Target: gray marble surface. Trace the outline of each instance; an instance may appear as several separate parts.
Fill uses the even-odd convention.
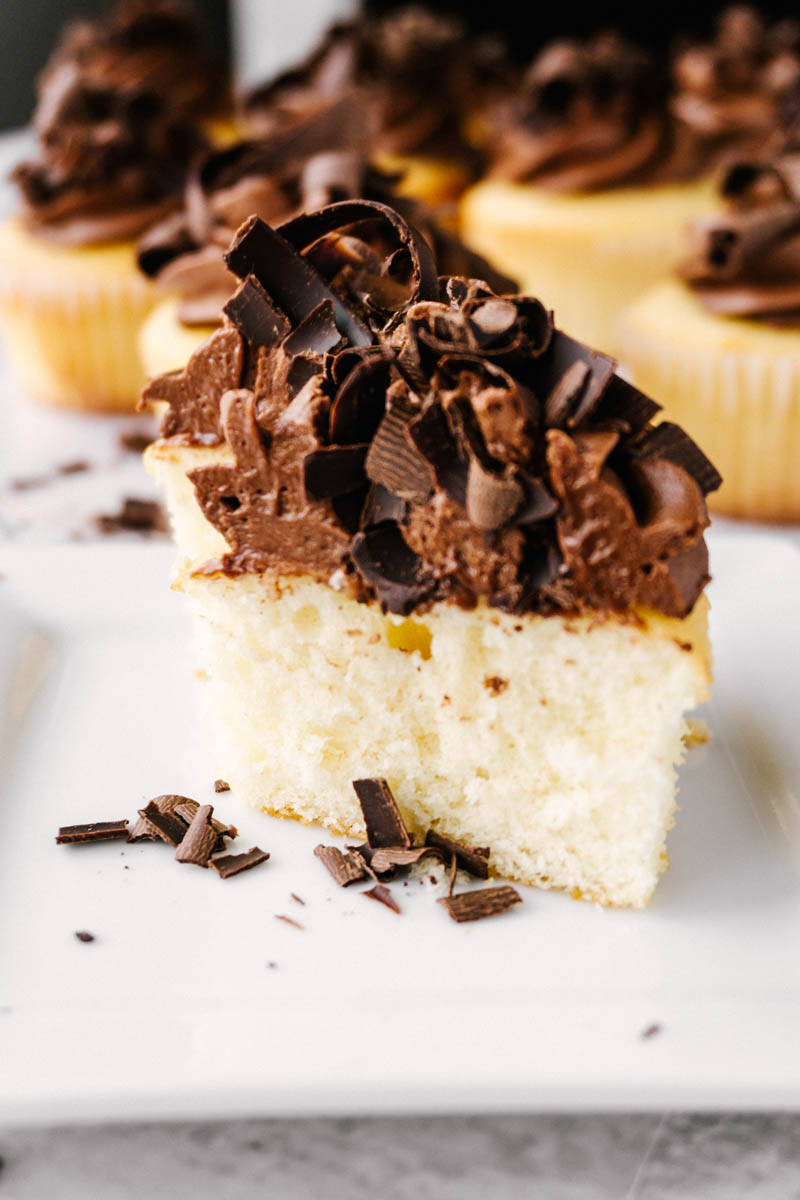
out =
[[[200,1200],[207,1196],[238,1200],[259,1196],[285,1200],[366,1200],[378,1195],[389,1200],[523,1200],[738,1200],[798,1200],[800,1196],[800,1115],[691,1115],[675,1113],[601,1116],[539,1116],[224,1122],[0,1131],[0,1194],[12,1200],[126,1200],[136,1197]]]

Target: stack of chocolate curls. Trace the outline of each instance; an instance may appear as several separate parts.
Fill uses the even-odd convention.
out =
[[[61,827],[56,838],[57,844],[75,844],[124,839],[128,842],[160,841],[175,847],[175,861],[207,868],[212,867],[221,878],[225,879],[259,865],[269,859],[269,853],[255,846],[241,854],[226,853],[226,840],[238,837],[235,826],[223,824],[213,816],[213,805],[200,805],[197,801],[181,795],[165,794],[152,799],[138,814],[138,820],[131,831],[127,819]]]
[[[511,885],[495,886],[454,894],[456,872],[459,867],[477,878],[488,879],[489,848],[468,846],[431,829],[427,832],[424,845],[416,845],[404,822],[394,797],[385,779],[370,778],[352,781],[360,804],[367,832],[367,841],[362,845],[347,847],[346,854],[333,846],[318,845],[314,851],[337,884],[344,887],[369,878],[375,883],[364,895],[385,905],[397,913],[402,912],[386,882],[394,877],[399,869],[409,868],[428,854],[449,865],[448,895],[439,900],[454,921],[463,923],[501,914],[522,901],[519,894]]]

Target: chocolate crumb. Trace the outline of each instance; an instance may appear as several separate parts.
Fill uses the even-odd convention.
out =
[[[491,676],[484,679],[484,685],[494,696],[498,696],[508,688],[509,684],[508,680],[498,676]]]
[[[257,847],[251,847],[248,851],[238,854],[229,854],[212,859],[210,864],[217,872],[221,878],[225,879],[250,869],[267,861],[270,857],[270,853]]]
[[[83,943],[91,943],[95,941],[95,936],[89,932],[84,930],[74,932],[76,939]]]
[[[217,779],[214,783],[214,789],[216,793],[226,792],[230,790],[230,786],[225,780],[221,779]]]
[[[278,965],[277,962],[273,961],[269,961],[266,966],[270,969],[277,969]]]
[[[284,914],[275,914],[275,919],[283,922],[299,930],[304,931],[305,927],[301,924],[289,916]]]
[[[387,782],[381,778],[367,778],[353,781],[353,786],[358,797],[366,825],[368,845],[373,849],[388,848],[411,848],[411,839]]]
[[[459,923],[474,921],[501,914],[522,902],[522,898],[513,887],[505,885],[452,895],[438,900],[447,910],[452,919]]]
[[[142,534],[165,533],[168,527],[164,512],[159,502],[133,497],[128,497],[123,500],[119,513],[111,514],[100,514],[95,519],[95,524],[101,534],[110,535],[122,532],[133,532]]]
[[[362,893],[364,896],[379,902],[398,914],[403,912],[388,888],[381,884],[376,884],[374,887]]]
[[[132,454],[142,454],[152,442],[152,438],[149,434],[135,430],[123,431],[119,436],[118,443],[121,449]]]
[[[337,847],[320,845],[314,848],[314,853],[321,861],[335,881],[339,886],[346,887],[355,882],[365,878],[367,873],[364,860],[358,851],[351,851],[345,855]]]
[[[662,1026],[658,1023],[653,1023],[643,1030],[640,1035],[641,1040],[648,1040],[656,1036],[662,1032]]]
[[[128,837],[128,819],[123,820],[99,822],[60,827],[56,839],[57,844],[77,844],[122,839]]]

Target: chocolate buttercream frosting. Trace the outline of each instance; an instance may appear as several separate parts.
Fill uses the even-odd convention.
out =
[[[343,201],[274,228],[253,217],[240,228],[226,257],[241,284],[226,307],[227,323],[194,356],[187,368],[149,383],[142,400],[169,403],[162,434],[187,443],[228,445],[234,461],[190,471],[199,505],[230,546],[224,558],[201,569],[207,572],[263,572],[266,579],[303,573],[402,615],[444,600],[471,607],[480,599],[511,613],[616,610],[642,604],[676,617],[689,613],[708,579],[704,530],[708,522],[705,494],[720,485],[720,476],[688,436],[672,423],[651,424],[659,407],[616,374],[615,361],[562,334],[538,299],[517,295],[499,297],[481,279],[439,275],[431,246],[399,213],[378,202]]]
[[[718,19],[716,35],[711,42],[685,45],[676,52],[672,68],[675,91],[671,107],[702,149],[706,169],[718,164],[726,155],[746,156],[763,153],[765,144],[779,147],[800,99],[800,23],[791,19],[769,24],[752,6],[736,5],[725,9]]]
[[[722,215],[696,221],[692,230],[693,254],[682,273],[705,308],[718,315],[752,319],[795,327],[800,326],[800,147],[766,162],[735,161],[721,178],[721,193],[728,210]]]
[[[695,152],[668,108],[668,79],[650,53],[615,34],[601,34],[582,41],[565,39],[548,45],[533,62],[516,93],[496,106],[492,118],[494,133],[490,173],[496,177],[531,182],[555,191],[580,192],[687,177],[696,168]]]
[[[474,37],[460,18],[412,5],[389,15],[333,25],[308,60],[248,95],[244,111],[261,133],[270,133],[349,90],[356,89],[361,104],[369,115],[372,132],[372,149],[393,154],[468,153],[460,132],[464,118],[498,85],[505,72],[505,58],[499,43],[490,37]]]
[[[37,157],[18,166],[13,176],[22,194],[26,219],[42,233],[66,242],[100,242],[134,237],[175,205],[182,191],[188,165],[206,143],[194,124],[225,93],[222,78],[205,53],[191,9],[179,0],[122,0],[105,20],[71,24],[39,80],[34,125],[40,142]]]
[[[515,283],[498,272],[439,224],[432,210],[420,202],[395,194],[401,175],[391,175],[372,166],[368,160],[369,120],[356,94],[349,91],[268,138],[241,141],[222,150],[211,151],[191,169],[182,209],[148,231],[139,243],[139,267],[163,289],[180,297],[179,317],[186,324],[218,324],[233,282],[222,255],[242,221],[253,213],[272,225],[343,199],[359,197],[391,204],[423,234],[434,250],[440,270],[449,274],[475,275],[486,279],[496,292],[515,291]]]

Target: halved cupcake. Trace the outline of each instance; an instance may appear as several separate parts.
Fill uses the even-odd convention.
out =
[[[178,2],[125,0],[102,22],[70,25],[41,78],[34,123],[39,140],[38,155],[13,173],[23,200],[22,213],[0,227],[0,312],[9,359],[24,388],[36,398],[70,407],[114,410],[134,407],[144,378],[137,349],[138,330],[156,295],[136,267],[135,248],[137,235],[179,204],[189,163],[206,142],[196,123],[219,91],[216,74],[201,51],[191,14]]]
[[[167,406],[161,437],[147,452],[147,465],[165,486],[179,552],[177,580],[192,610],[221,773],[250,804],[359,836],[364,828],[350,780],[372,775],[388,779],[411,829],[433,829],[471,844],[491,845],[494,869],[517,879],[611,904],[644,905],[666,863],[665,838],[675,812],[675,765],[681,758],[686,712],[706,698],[711,677],[703,590],[708,577],[705,494],[719,479],[699,449],[675,425],[650,425],[658,406],[618,377],[613,361],[554,329],[550,314],[530,296],[497,297],[481,280],[439,275],[430,247],[396,212],[375,202],[342,202],[274,229],[254,218],[239,230],[226,261],[243,282],[225,307],[226,322],[180,371],[149,384],[143,401]]]

